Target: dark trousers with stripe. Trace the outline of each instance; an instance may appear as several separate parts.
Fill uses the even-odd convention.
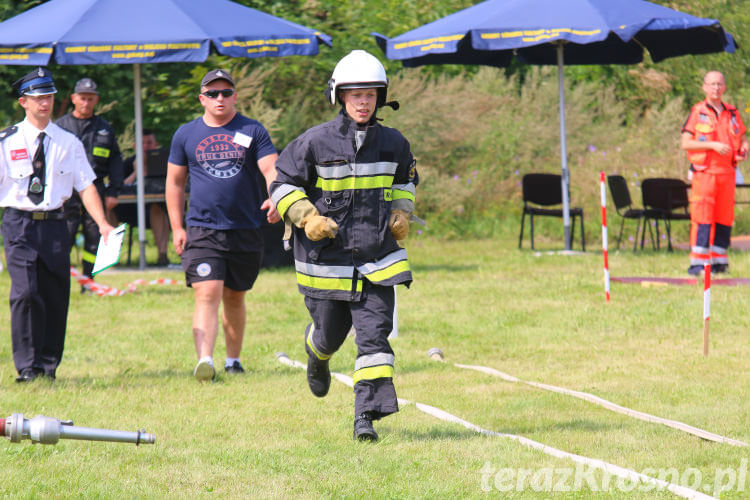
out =
[[[70,293],[70,283],[69,236],[65,220],[32,220],[16,213],[6,211],[3,216],[2,231],[6,260],[11,282],[10,299],[12,347],[15,366],[19,373],[26,368],[35,368],[53,376],[62,358]]]
[[[320,299],[305,296],[305,303],[313,320],[313,331],[312,342],[318,352],[324,355],[332,355],[341,347],[351,327],[355,327],[358,357],[386,354],[393,356],[393,351],[387,339],[393,328],[394,291],[392,286],[380,286],[374,285],[365,280],[361,301],[353,302]],[[375,420],[398,411],[398,403],[392,376],[393,367],[384,367],[392,375],[387,377],[365,378],[359,380],[354,384],[355,402],[355,416],[368,411]]]

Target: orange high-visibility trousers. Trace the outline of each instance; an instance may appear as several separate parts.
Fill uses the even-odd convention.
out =
[[[735,182],[735,173],[733,168],[721,173],[708,173],[704,171],[696,171],[693,175],[690,200],[691,222],[691,246],[690,265],[719,264],[728,264],[727,250],[730,244],[731,230],[734,218]]]

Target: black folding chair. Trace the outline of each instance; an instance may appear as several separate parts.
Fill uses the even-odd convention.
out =
[[[643,248],[646,227],[648,226],[650,237],[654,240],[651,228],[648,224],[649,219],[655,221],[656,236],[655,241],[652,245],[656,249],[660,248],[659,220],[663,220],[666,228],[668,243],[668,251],[673,251],[671,240],[671,221],[680,220],[690,220],[688,192],[688,185],[680,179],[666,178],[652,178],[643,180],[641,187],[643,204],[645,209],[644,216],[644,226],[641,236],[641,248]]]
[[[522,179],[522,190],[524,203],[519,238],[519,248],[521,248],[524,230],[524,223],[526,214],[530,215],[530,235],[531,249],[534,249],[534,216],[547,216],[563,218],[563,208],[558,209],[542,208],[562,204],[562,192],[561,175],[553,174],[541,174],[525,174]],[[571,242],[574,238],[575,218],[580,217],[581,244],[582,250],[585,251],[585,242],[583,216],[583,209],[579,207],[569,207],[569,216],[571,220]]]
[[[620,175],[612,175],[607,177],[609,187],[617,214],[621,217],[621,221],[620,228],[617,240],[617,248],[619,249],[626,219],[633,219],[637,221],[637,226],[634,240],[633,251],[636,251],[638,243],[638,238],[641,226],[641,220],[643,219],[645,211],[642,209],[632,207],[632,201],[627,183],[624,177]]]

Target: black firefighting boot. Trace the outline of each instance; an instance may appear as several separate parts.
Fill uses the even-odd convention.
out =
[[[305,346],[308,355],[307,372],[307,379],[310,390],[316,397],[325,397],[329,391],[331,379],[328,360],[321,360],[313,353],[308,344],[307,336],[312,325],[308,325],[305,334],[306,339]]]
[[[354,424],[353,439],[360,441],[378,441],[378,435],[374,429],[371,416],[370,416],[369,412],[365,412],[354,418]]]

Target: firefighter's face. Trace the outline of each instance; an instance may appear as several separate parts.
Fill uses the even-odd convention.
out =
[[[341,97],[347,113],[353,120],[359,124],[366,124],[371,118],[375,111],[377,102],[377,88],[365,88],[363,89],[349,89],[343,90]]]
[[[74,106],[74,113],[77,118],[89,118],[93,116],[95,107],[99,100],[99,95],[92,93],[75,93],[71,95],[71,100]]]

